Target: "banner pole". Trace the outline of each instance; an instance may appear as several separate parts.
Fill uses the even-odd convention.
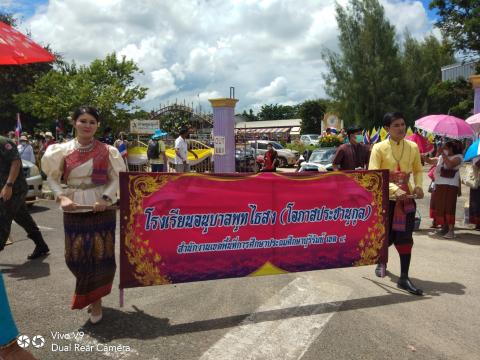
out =
[[[119,297],[119,304],[120,308],[123,308],[124,306],[124,289],[122,288],[120,288]]]

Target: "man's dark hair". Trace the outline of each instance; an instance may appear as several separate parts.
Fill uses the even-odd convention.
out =
[[[266,144],[268,145],[266,146],[271,146],[273,148],[274,147],[272,142],[270,142]]]
[[[189,129],[188,131],[188,128],[182,128],[179,133],[180,135],[184,135],[188,133]]]
[[[358,132],[362,130],[362,128],[358,126],[354,125],[356,126],[352,126],[347,129],[347,136],[350,137],[350,135],[351,135]]]
[[[396,120],[399,119],[404,119],[404,117],[403,113],[399,112],[388,112],[390,113],[386,113],[383,118],[383,126],[386,127],[390,127],[391,123]]]

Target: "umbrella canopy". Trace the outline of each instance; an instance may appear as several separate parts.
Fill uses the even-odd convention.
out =
[[[474,132],[471,126],[461,119],[453,116],[447,115],[430,115],[415,121],[415,127],[437,135],[455,139],[470,138],[474,136]]]
[[[478,113],[476,114],[471,116],[465,120],[474,130],[474,131],[479,132],[480,130],[480,113]]]
[[[468,161],[480,155],[480,139],[470,145],[466,152],[464,157],[464,161]]]
[[[34,42],[29,38],[3,22],[0,22],[0,65],[16,65],[40,62],[50,62],[55,60],[55,57],[39,45]]]
[[[430,143],[427,138],[426,138],[419,134],[415,133],[413,134],[405,137],[407,138],[405,139],[415,142],[417,145],[421,154],[426,154],[432,151],[434,148],[433,144]]]

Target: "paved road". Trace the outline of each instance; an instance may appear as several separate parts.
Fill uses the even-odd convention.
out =
[[[399,267],[397,254],[392,250],[389,263],[390,275],[383,279],[375,278],[372,266],[262,277],[225,280],[126,290],[125,307],[119,308],[117,288],[106,300],[105,320],[97,326],[89,326],[86,312],[69,310],[74,280],[66,267],[63,257],[63,235],[61,229],[61,214],[52,201],[45,201],[34,207],[34,216],[42,230],[52,251],[50,256],[41,261],[26,262],[26,255],[34,248],[22,229],[15,225],[13,229],[14,243],[0,253],[0,268],[4,273],[13,312],[21,332],[29,336],[42,335],[46,341],[44,348],[29,348],[37,358],[42,359],[302,359],[479,359],[480,349],[478,330],[480,326],[480,234],[462,225],[460,211],[456,240],[445,240],[434,235],[428,230],[428,198],[419,202],[419,210],[424,216],[420,230],[417,234],[410,276],[427,294],[423,297],[412,296],[395,288]],[[459,211],[462,210],[464,197],[459,200]]]

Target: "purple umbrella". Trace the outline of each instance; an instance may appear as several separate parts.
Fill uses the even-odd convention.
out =
[[[455,139],[470,138],[474,136],[474,131],[471,126],[462,119],[453,116],[447,115],[430,115],[415,121],[415,127],[433,134],[441,136]]]

